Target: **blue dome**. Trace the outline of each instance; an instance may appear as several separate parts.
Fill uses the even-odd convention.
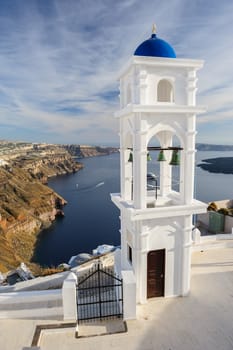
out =
[[[147,40],[140,44],[137,48],[134,53],[134,55],[139,56],[164,57],[171,58],[176,58],[176,55],[174,49],[165,41],[161,39],[157,38],[156,34],[153,33],[151,37]]]

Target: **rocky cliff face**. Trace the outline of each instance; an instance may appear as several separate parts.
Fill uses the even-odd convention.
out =
[[[43,182],[49,177],[70,173],[76,172],[83,167],[83,165],[74,161],[69,153],[63,148],[58,146],[53,148],[52,152],[46,151],[48,152],[41,152],[37,154],[30,154],[26,156],[17,158],[12,162],[12,165],[23,169],[28,171],[31,175],[31,176],[40,180]]]
[[[45,227],[49,226],[55,218],[57,213],[61,213],[61,208],[66,202],[64,199],[47,186],[42,183],[46,182],[48,177],[77,171],[83,166],[73,161],[72,157],[63,149],[58,147],[50,153],[28,155],[25,157],[19,157],[9,161],[0,168],[0,267],[0,271],[4,272],[18,266],[21,261],[28,263],[33,255],[33,249],[39,232]]]
[[[101,147],[97,146],[79,145],[68,145],[64,146],[71,155],[76,157],[79,158],[91,157],[98,156],[108,155],[112,153],[116,153],[119,152],[119,149],[114,147]]]

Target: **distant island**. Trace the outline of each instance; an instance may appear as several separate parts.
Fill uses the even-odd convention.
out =
[[[203,163],[196,165],[202,169],[212,173],[232,174],[233,174],[233,157],[221,157],[217,158],[207,159],[203,160]]]
[[[202,161],[203,163],[196,165],[199,167],[204,170],[212,173],[233,174],[233,157],[216,157],[218,158],[206,159]],[[209,144],[197,143],[195,148],[199,151],[212,151],[216,152],[223,151],[221,152],[233,151],[233,145],[223,145]]]
[[[210,144],[196,143],[196,149],[199,151],[233,151],[233,145],[220,145]]]

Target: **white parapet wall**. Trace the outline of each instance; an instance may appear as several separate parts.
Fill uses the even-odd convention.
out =
[[[77,319],[77,293],[76,289],[77,281],[77,275],[71,272],[67,277],[63,284],[62,290],[63,308],[63,317],[65,321],[76,321]]]
[[[63,315],[62,298],[62,293],[61,288],[57,290],[35,291],[4,293],[0,293],[0,319],[26,318],[43,319],[54,318],[58,319],[62,319]]]
[[[132,270],[122,270],[121,267],[121,250],[117,249],[114,254],[114,266],[115,272],[121,279],[122,277],[123,285],[123,296],[118,295],[119,299],[123,297],[123,319],[125,320],[136,319],[136,281],[134,273]]]
[[[114,269],[116,274],[120,277],[122,277],[121,274],[121,249],[116,249],[114,253]]]
[[[20,291],[16,292],[0,293],[0,319],[15,319],[19,318],[23,319],[27,318],[40,319],[44,319],[53,318],[58,320],[75,321],[77,320],[77,312],[76,289],[77,278],[75,273],[70,272],[64,282],[62,289],[43,290],[33,291]]]
[[[193,240],[192,251],[197,251],[213,249],[226,248],[233,248],[233,231],[232,233],[226,234],[215,234],[203,236],[201,236],[199,240]]]
[[[123,304],[123,316],[124,320],[135,319],[136,319],[136,282],[135,277],[133,271],[129,270],[127,271],[122,271],[123,285],[123,299],[124,297]]]
[[[202,226],[204,225],[205,227],[209,227],[209,212],[202,214],[198,214],[197,219],[197,220]]]
[[[50,289],[61,289],[64,281],[67,277],[70,272],[68,271],[64,271],[66,272],[56,273],[48,276],[38,277],[30,280],[19,282],[13,285],[0,286],[0,293],[12,292],[29,291],[49,290]]]
[[[224,231],[227,233],[233,233],[233,217],[231,216],[227,216],[229,215],[225,216],[225,226]]]
[[[113,266],[114,254],[112,252],[92,260],[77,267],[69,271],[44,277],[40,277],[30,280],[18,283],[13,286],[5,286],[0,287],[0,319],[14,318],[53,319],[69,321],[77,321],[77,293],[76,289],[77,285],[77,274],[81,276],[84,274],[96,263],[97,259],[101,261],[104,266]]]

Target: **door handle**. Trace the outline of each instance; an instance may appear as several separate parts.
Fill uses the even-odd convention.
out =
[[[160,277],[163,278],[164,276],[165,275],[161,274]]]

